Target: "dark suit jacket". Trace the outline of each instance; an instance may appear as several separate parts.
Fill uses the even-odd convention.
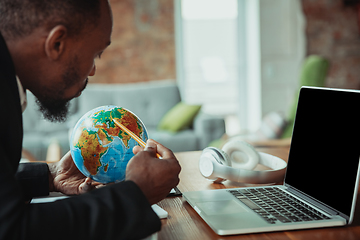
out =
[[[136,239],[143,238],[159,230],[162,224],[152,209],[146,198],[135,183],[127,181],[95,190],[89,193],[50,203],[40,204],[25,204],[26,199],[36,196],[48,194],[48,165],[43,163],[35,164],[18,165],[21,157],[23,130],[22,125],[22,115],[19,94],[15,75],[16,75],[13,63],[5,42],[0,33],[0,172],[0,239]]]

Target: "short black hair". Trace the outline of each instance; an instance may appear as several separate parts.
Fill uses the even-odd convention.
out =
[[[26,36],[32,33],[34,29],[44,25],[49,30],[58,25],[64,25],[69,30],[69,34],[75,36],[81,32],[86,24],[91,24],[96,26],[100,15],[100,0],[0,0],[0,30],[3,35],[9,38],[17,38]]]

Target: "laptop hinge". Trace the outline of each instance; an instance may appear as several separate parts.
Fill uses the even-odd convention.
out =
[[[305,194],[293,187],[287,184],[284,185],[288,188],[286,190],[294,195],[311,204],[317,207],[323,211],[330,215],[339,215],[339,212],[330,207],[329,207],[313,198],[312,198]]]

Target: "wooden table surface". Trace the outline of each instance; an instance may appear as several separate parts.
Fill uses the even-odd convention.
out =
[[[293,240],[302,239],[308,240],[313,239],[329,240],[336,239],[342,239],[347,240],[356,239],[360,239],[360,213],[359,204],[360,200],[358,195],[357,206],[353,223],[349,226],[329,228],[289,231],[227,236],[219,236],[208,226],[185,200],[181,197],[174,197],[166,198],[157,204],[168,212],[168,218],[162,220],[162,230],[157,234],[157,238],[162,240],[175,239],[257,239],[278,239],[282,240],[289,239]],[[200,174],[198,166],[198,161],[202,151],[197,152],[187,152],[175,153],[182,167],[180,175],[180,182],[178,187],[182,192],[202,190],[252,186],[257,186],[252,184],[243,184],[227,181],[222,184],[215,184],[205,178]],[[258,151],[269,153],[279,157],[287,162],[289,149],[288,147],[278,147],[274,148],[257,148]]]

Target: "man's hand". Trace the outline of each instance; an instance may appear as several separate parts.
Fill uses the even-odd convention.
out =
[[[72,159],[70,151],[58,162],[54,163],[48,163],[49,169],[50,170],[49,177],[49,191],[53,191],[60,192],[67,195],[75,195],[87,192],[97,187],[103,185],[94,181],[90,178],[85,177],[77,168]]]
[[[162,145],[152,140],[148,140],[145,150],[138,146],[134,147],[133,151],[135,155],[128,163],[126,171],[126,180],[130,180],[136,183],[140,188],[147,198],[150,204],[154,204],[166,197],[169,193],[171,189],[175,187],[179,182],[179,175],[181,168],[173,152]],[[162,159],[155,158],[157,151],[162,157]]]

